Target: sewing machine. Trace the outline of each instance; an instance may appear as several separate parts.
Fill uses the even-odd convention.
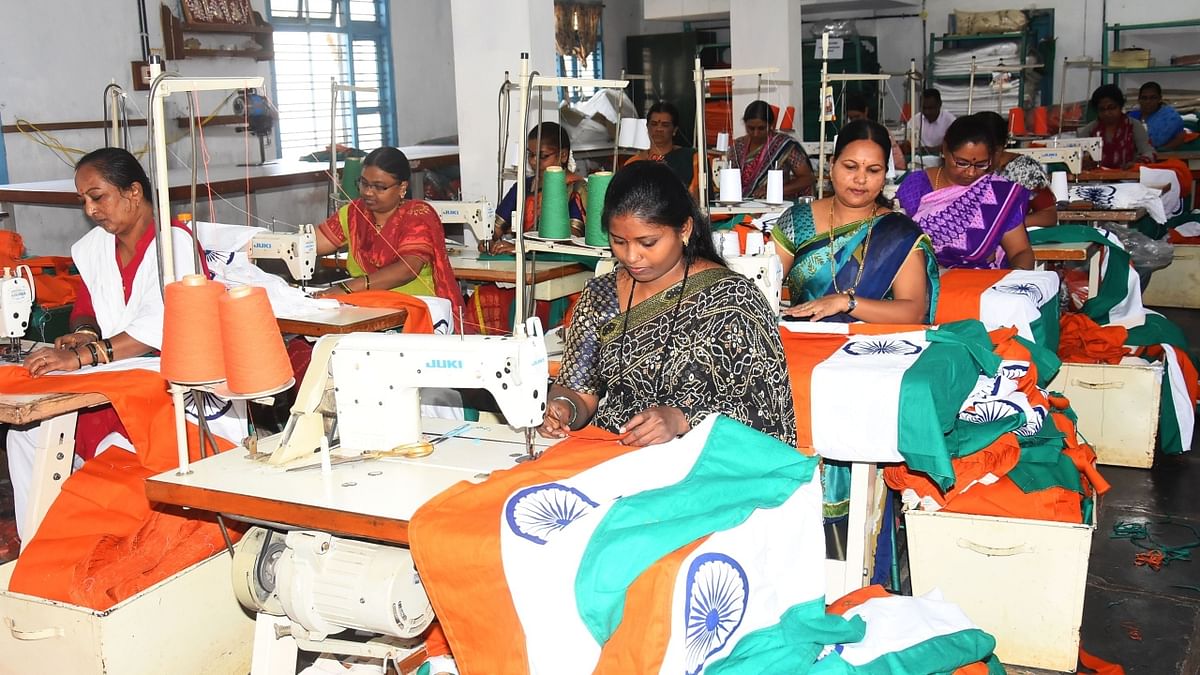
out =
[[[1087,148],[1081,146],[1065,145],[1058,147],[1022,148],[1008,148],[1010,152],[1031,156],[1041,164],[1056,163],[1064,163],[1072,173],[1077,174],[1082,170],[1082,156]]]
[[[21,265],[14,269],[6,267],[0,280],[0,338],[7,338],[9,343],[0,355],[0,360],[20,362],[21,358],[21,339],[28,331],[30,315],[35,296],[31,269],[26,265]]]
[[[303,286],[305,282],[312,279],[315,270],[317,254],[315,230],[312,224],[299,226],[299,231],[287,233],[269,232],[255,235],[247,249],[248,257],[252,260],[260,260],[275,259],[284,261],[291,276]]]
[[[763,293],[771,307],[774,314],[778,315],[780,310],[784,272],[780,258],[776,253],[773,252],[750,256],[742,255],[724,258],[729,268],[749,278]]]
[[[492,239],[494,235],[495,217],[495,209],[491,203],[485,200],[471,202],[459,201],[433,201],[429,202],[434,208],[443,224],[450,223],[461,223],[470,228],[477,241],[486,241]]]
[[[270,463],[279,465],[316,452],[327,439],[325,417],[333,417],[340,436],[340,454],[363,454],[413,446],[421,441],[420,387],[484,388],[493,394],[509,426],[526,429],[526,452],[533,455],[531,430],[540,425],[544,415],[548,383],[548,363],[541,322],[533,316],[510,337],[356,333],[324,336],[315,344],[310,365]]]

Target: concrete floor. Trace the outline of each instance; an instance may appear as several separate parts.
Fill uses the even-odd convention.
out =
[[[1200,547],[1194,552],[1193,561],[1178,561],[1157,571],[1134,565],[1134,555],[1141,550],[1126,540],[1109,538],[1117,521],[1162,521],[1168,519],[1200,530],[1200,440],[1196,440],[1192,452],[1173,457],[1158,456],[1152,470],[1100,467],[1113,488],[1101,502],[1098,527],[1093,538],[1082,628],[1082,647],[1092,654],[1123,666],[1127,675],[1200,675]],[[6,461],[0,461],[0,562],[13,559],[17,552]],[[1193,359],[1200,356],[1200,311],[1160,310],[1183,327],[1192,346]],[[1169,545],[1187,544],[1198,538],[1183,526],[1162,527],[1162,540]],[[1041,675],[1049,671],[1009,667],[1010,674]]]

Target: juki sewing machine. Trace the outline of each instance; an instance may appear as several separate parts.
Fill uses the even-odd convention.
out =
[[[784,271],[779,256],[773,252],[767,253],[761,253],[757,255],[741,255],[724,259],[729,268],[749,278],[763,292],[775,315],[779,315],[782,298],[782,285],[784,278]]]
[[[495,210],[491,203],[485,200],[471,202],[459,201],[433,201],[429,202],[434,208],[443,224],[450,223],[461,223],[468,226],[478,241],[486,241],[492,239],[494,234],[495,218]]]
[[[315,230],[312,224],[299,225],[299,231],[285,233],[269,232],[255,235],[247,249],[248,257],[252,260],[276,259],[284,261],[291,276],[304,287],[305,283],[312,279],[315,271],[317,252]]]
[[[0,280],[0,338],[8,338],[8,343],[0,352],[0,360],[19,362],[21,358],[21,340],[28,330],[30,315],[35,296],[32,273],[28,265],[21,265],[14,269],[6,267]]]

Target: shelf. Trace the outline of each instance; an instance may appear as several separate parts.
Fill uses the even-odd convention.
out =
[[[1022,32],[1011,32],[1009,33],[967,35],[945,34],[941,36],[931,36],[931,40],[935,42],[962,41],[992,40],[1003,39],[1021,39],[1026,34]]]
[[[1111,32],[1120,32],[1134,30],[1147,30],[1171,28],[1200,26],[1200,19],[1195,20],[1181,20],[1164,22],[1137,24],[1107,24],[1105,28]]]
[[[252,58],[259,61],[273,60],[273,28],[263,20],[258,11],[253,13],[255,23],[250,25],[208,24],[196,24],[184,22],[176,17],[166,5],[159,7],[164,39],[165,55],[168,60],[203,57]],[[233,48],[229,49],[197,48],[185,46],[185,34],[230,35],[243,35],[252,37],[258,48]]]
[[[1136,24],[1105,24],[1102,46],[1102,65],[1097,69],[1102,72],[1101,83],[1119,84],[1119,75],[1128,74],[1149,73],[1192,72],[1200,71],[1200,65],[1158,66],[1139,68],[1115,67],[1109,65],[1109,60],[1112,53],[1121,49],[1121,34],[1126,32],[1178,28],[1200,27],[1200,19]]]
[[[1136,67],[1099,66],[1099,70],[1107,72],[1111,74],[1127,74],[1160,72],[1177,72],[1200,71],[1200,64],[1195,65],[1167,66],[1155,66],[1142,68]]]

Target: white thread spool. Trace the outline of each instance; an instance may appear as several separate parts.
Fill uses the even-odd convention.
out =
[[[618,144],[620,147],[640,149],[648,149],[650,146],[646,120],[639,118],[621,118],[621,126],[618,139]]]
[[[747,233],[744,255],[749,256],[756,256],[760,255],[764,252],[765,244],[764,234],[759,231],[755,231]]]
[[[767,171],[766,203],[777,204],[784,202],[783,183],[783,170],[774,169]]]
[[[723,258],[730,258],[739,257],[740,253],[740,243],[738,234],[734,231],[723,231],[723,244],[721,252]]]
[[[742,185],[740,168],[727,168],[721,171],[720,182],[720,201],[725,202],[741,202],[743,198],[742,193]]]
[[[1063,171],[1054,171],[1051,176],[1051,189],[1057,202],[1065,202],[1069,201],[1069,193],[1067,172]]]
[[[729,134],[726,132],[718,132],[716,140],[716,150],[720,152],[727,152],[729,149]]]

